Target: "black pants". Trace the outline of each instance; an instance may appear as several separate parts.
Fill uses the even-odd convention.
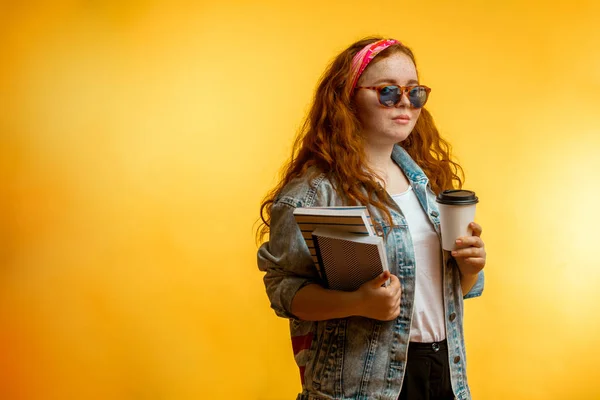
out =
[[[412,342],[409,344],[407,364],[403,384],[399,398],[399,400],[454,400],[454,396],[451,385],[447,344],[445,340],[437,343],[418,343]]]

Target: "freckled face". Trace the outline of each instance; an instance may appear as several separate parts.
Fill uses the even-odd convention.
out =
[[[403,141],[409,136],[415,125],[420,114],[421,110],[412,108],[406,95],[403,95],[399,104],[392,107],[386,107],[379,103],[377,90],[361,89],[355,92],[355,100],[358,116],[363,128],[362,132],[368,142],[374,145],[391,145]],[[408,56],[402,53],[395,53],[379,61],[374,60],[363,73],[356,86],[377,86],[388,85],[409,86],[418,84],[418,75],[414,64]]]

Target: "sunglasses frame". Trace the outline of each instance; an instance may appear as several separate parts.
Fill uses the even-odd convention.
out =
[[[432,89],[424,85],[415,85],[405,86],[395,85],[385,84],[387,85],[373,86],[359,86],[355,87],[356,90],[361,89],[368,89],[377,91],[378,99],[379,103],[385,107],[396,107],[402,100],[402,96],[406,95],[409,101],[411,108],[422,108],[427,103],[429,95]],[[386,87],[390,87],[391,86],[396,87],[400,89],[401,96],[396,103],[390,106],[386,105],[381,102],[381,95],[380,90]],[[420,107],[415,107],[410,101],[410,97],[408,96],[408,92],[417,87],[424,88],[427,94],[427,98],[425,99],[425,103]]]

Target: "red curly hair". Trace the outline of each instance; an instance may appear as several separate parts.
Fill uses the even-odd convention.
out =
[[[269,231],[270,209],[277,195],[292,179],[304,175],[310,167],[314,167],[313,174],[326,173],[341,197],[347,200],[349,205],[367,205],[380,209],[389,221],[391,217],[388,208],[389,196],[376,196],[381,189],[376,179],[376,173],[366,167],[363,138],[359,133],[361,129],[353,101],[353,91],[349,89],[349,74],[352,59],[362,48],[381,39],[377,36],[358,41],[339,54],[328,67],[321,78],[310,110],[295,140],[292,150],[292,156],[282,170],[282,179],[263,199],[260,209],[260,217],[262,222],[257,231],[257,238],[260,242]],[[460,165],[451,159],[451,146],[440,135],[429,112],[423,108],[413,130],[406,140],[399,143],[422,169],[429,179],[432,189],[436,194],[444,190],[462,187],[464,174]],[[399,42],[380,52],[370,64],[396,53],[402,53],[410,57],[416,67],[415,58],[411,50]]]

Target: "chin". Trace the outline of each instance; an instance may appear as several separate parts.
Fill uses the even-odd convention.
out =
[[[403,132],[395,132],[393,136],[392,135],[395,144],[396,143],[402,142],[408,138],[410,136],[411,132],[411,131]]]
[[[385,130],[373,131],[367,134],[368,140],[374,144],[381,145],[393,145],[403,141],[407,139],[410,135],[412,131],[412,127],[402,127],[399,130],[398,127],[393,127],[396,129],[389,129]]]

